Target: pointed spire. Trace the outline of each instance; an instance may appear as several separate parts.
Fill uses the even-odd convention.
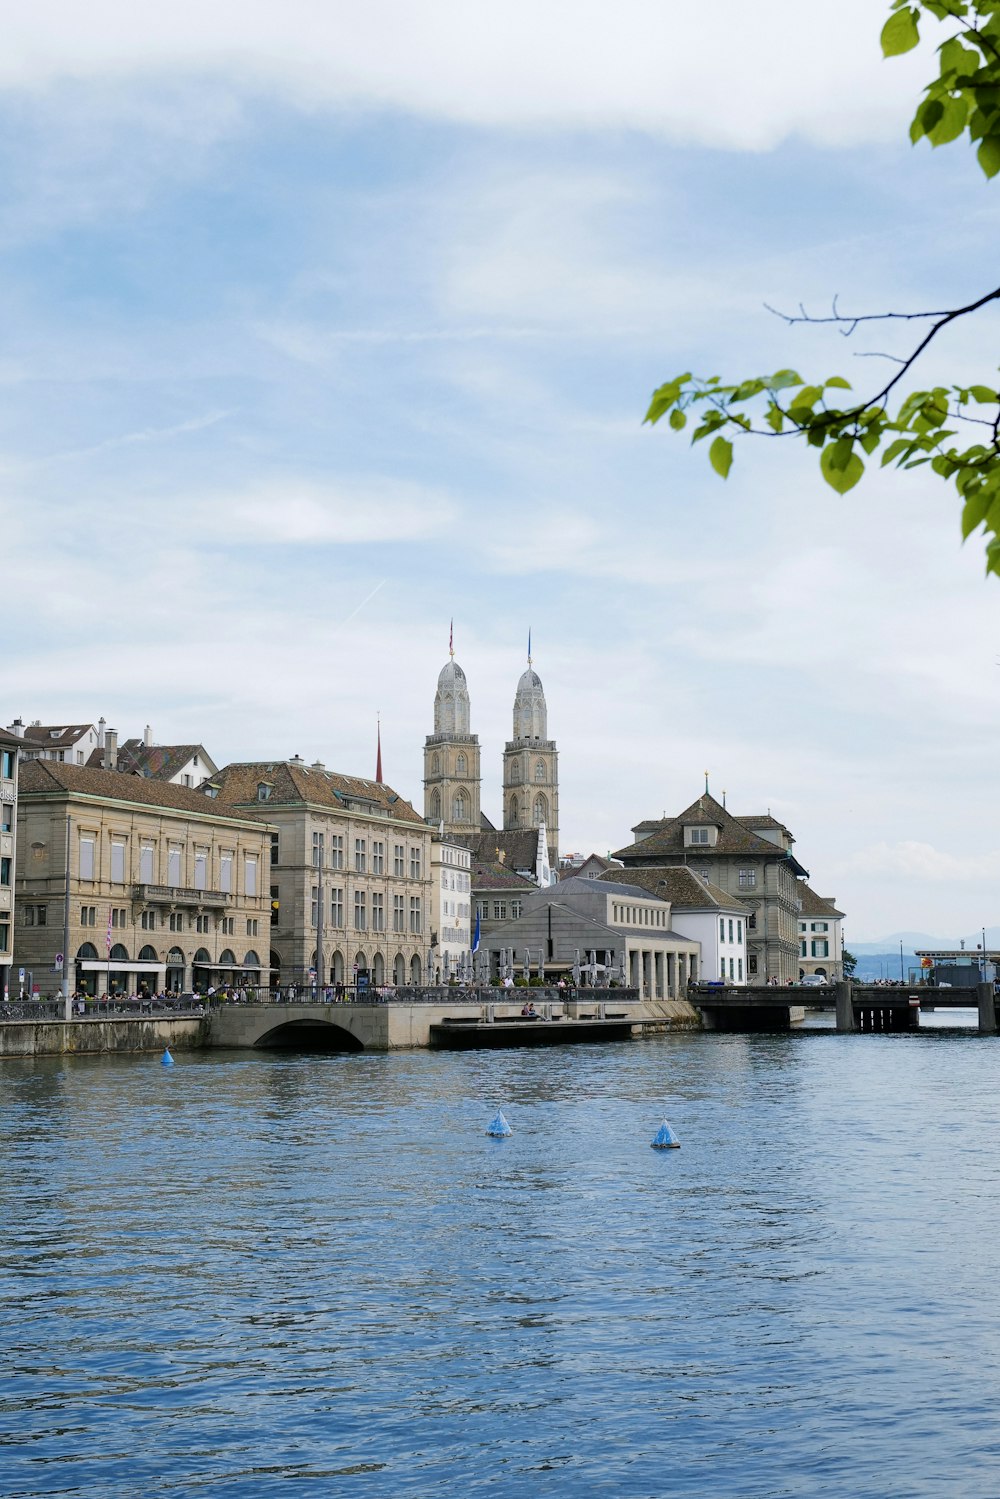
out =
[[[708,770],[704,771],[705,783],[705,796],[710,795],[709,786],[709,774]]]
[[[532,654],[531,635],[531,629],[529,626],[528,637],[527,661],[529,666],[531,666],[533,662]]]
[[[452,660],[454,659],[453,632],[453,617],[450,623],[449,642],[449,655]]]
[[[380,714],[378,715],[377,742],[377,755],[376,774],[375,778],[377,784],[382,784],[383,778],[380,727]]]

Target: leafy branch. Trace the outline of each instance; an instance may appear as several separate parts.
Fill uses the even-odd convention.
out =
[[[733,458],[732,436],[800,437],[818,450],[822,477],[841,495],[855,486],[865,473],[865,458],[881,451],[881,465],[909,469],[929,464],[935,473],[953,483],[962,501],[962,538],[983,527],[988,571],[1000,575],[1000,392],[993,385],[943,386],[908,392],[893,412],[888,404],[909,372],[944,328],[1000,300],[999,286],[964,306],[930,311],[843,315],[834,303],[830,317],[776,313],[790,325],[827,322],[849,337],[861,323],[931,320],[931,325],[905,358],[887,355],[899,368],[871,397],[847,402],[834,392],[853,390],[847,379],[834,375],[820,384],[807,382],[791,368],[725,385],[719,376],[703,378],[686,373],[662,384],[654,393],[645,420],[654,425],[666,416],[673,431],[685,430],[691,417],[698,417],[691,442],[710,438],[709,461],[717,473],[727,478]],[[977,161],[988,179],[1000,172],[1000,0],[893,0],[880,38],[886,58],[905,53],[919,44],[922,14],[959,26],[938,48],[939,76],[928,85],[909,129],[913,143],[925,137],[934,148],[967,135],[977,146]],[[954,423],[964,427],[969,423],[987,428],[981,441],[962,447]],[[968,407],[993,408],[986,416],[974,416]]]

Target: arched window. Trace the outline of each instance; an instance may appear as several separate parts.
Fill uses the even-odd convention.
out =
[[[467,759],[464,753],[459,752],[456,761],[456,775],[463,778],[467,773]]]
[[[380,986],[384,984],[385,980],[385,961],[383,956],[379,951],[374,955],[373,964],[373,981],[376,986]]]
[[[511,779],[513,783],[520,783],[522,776],[522,772],[520,762],[514,761],[511,768]]]
[[[419,956],[412,956],[410,967],[410,977],[413,984],[419,985],[421,981],[421,962]]]
[[[547,807],[545,798],[540,794],[534,799],[533,816],[533,824],[537,826],[547,821]]]
[[[242,965],[244,969],[251,969],[258,970],[260,967],[260,961],[258,955],[255,951],[251,950],[246,954]]]
[[[343,955],[339,949],[334,952],[331,962],[331,978],[334,983],[342,983],[344,979],[344,960]]]
[[[116,961],[128,961],[128,954],[126,948],[121,944],[116,944],[111,948],[110,955],[111,960]]]
[[[546,768],[543,760],[537,760],[535,768],[534,777],[536,782],[544,782],[546,778]]]
[[[440,772],[440,759],[438,753],[434,752],[432,757],[431,766],[431,773],[437,776]]]
[[[211,963],[210,955],[206,949],[201,948],[195,953],[193,961],[196,966],[203,966]]]
[[[519,815],[519,804],[517,796],[512,796],[510,803],[510,809],[509,818],[511,826],[517,826]]]
[[[455,793],[453,800],[452,819],[455,822],[464,822],[468,820],[468,799],[464,791],[460,790]]]
[[[158,958],[155,950],[151,945],[146,945],[140,951],[138,957],[138,961],[149,962],[155,962]]]
[[[235,966],[235,957],[232,950],[226,949],[221,954],[219,958],[219,965],[222,967],[231,967]]]
[[[359,974],[365,974],[368,970],[368,961],[364,952],[358,952],[355,957],[355,964],[358,970]]]
[[[96,947],[90,943],[84,943],[79,949],[77,955],[77,961],[91,961],[96,960],[98,956]]]
[[[441,799],[440,794],[435,788],[431,798],[431,815],[433,819],[439,821],[441,817]]]

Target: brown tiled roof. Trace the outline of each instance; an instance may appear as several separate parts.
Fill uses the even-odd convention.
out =
[[[592,853],[578,865],[565,867],[559,870],[558,877],[560,881],[578,876],[581,870],[588,866],[596,863],[601,871],[616,870],[620,873],[622,866],[596,853]]]
[[[31,748],[41,747],[59,749],[74,745],[79,738],[94,726],[90,723],[74,725],[54,725],[50,726],[36,725],[26,726],[22,743]]]
[[[7,746],[14,746],[21,747],[23,744],[23,740],[17,736],[5,730],[0,729],[0,744]]]
[[[730,895],[715,884],[704,880],[688,866],[662,866],[649,868],[630,868],[626,871],[620,871],[630,883],[666,900],[679,909],[703,909],[715,907],[729,911],[750,910],[749,906],[737,897]],[[615,880],[615,873],[607,873],[599,877],[602,882]]]
[[[209,784],[218,787],[218,802],[266,815],[267,807],[295,806],[307,803],[343,810],[348,799],[366,802],[387,812],[391,817],[427,827],[424,819],[387,784],[288,761],[232,763],[211,776]],[[267,782],[272,788],[268,801],[262,804],[258,799],[258,786]]]
[[[535,872],[538,838],[537,830],[500,830],[492,829],[483,832],[471,842],[474,859],[484,864],[490,864],[497,860],[497,851],[505,853],[504,864],[510,870],[527,869]]]
[[[663,824],[647,838],[615,851],[614,857],[626,861],[637,858],[647,861],[661,857],[672,863],[677,854],[685,853],[684,828],[693,825],[708,825],[718,827],[718,840],[714,846],[697,845],[692,851],[700,858],[744,853],[773,858],[786,856],[777,845],[754,834],[709,794],[703,794],[679,816]]]
[[[797,890],[798,897],[801,901],[801,916],[833,919],[843,917],[844,913],[838,910],[831,899],[821,897],[815,892],[803,881],[798,881]]]
[[[76,766],[49,760],[30,760],[20,766],[19,796],[22,800],[34,794],[42,795],[66,792],[113,802],[124,802],[216,817],[222,820],[245,820],[239,813],[206,796],[203,791],[87,766]]]
[[[768,813],[760,816],[748,816],[736,815],[736,821],[753,830],[764,828],[783,832],[792,840],[792,835],[787,826]]]
[[[471,885],[473,893],[498,889],[522,889],[537,890],[538,886],[530,879],[519,874],[515,870],[493,860],[486,862],[472,860]]]
[[[126,741],[118,747],[117,760],[119,770],[138,774],[148,778],[169,780],[196,754],[208,759],[206,752],[201,744],[183,745],[146,745],[141,739],[135,738]],[[211,764],[205,764],[204,770],[207,775]]]

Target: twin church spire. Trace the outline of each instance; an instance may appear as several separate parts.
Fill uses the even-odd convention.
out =
[[[442,825],[449,836],[477,839],[481,830],[480,775],[479,737],[471,733],[471,707],[466,674],[454,658],[453,626],[449,638],[449,659],[440,672],[434,702],[434,731],[425,741],[425,817]],[[547,707],[541,679],[534,670],[529,630],[528,665],[518,681],[513,707],[513,733],[503,753],[503,827],[505,831],[546,829],[550,863],[556,867],[558,842],[558,754],[555,743],[548,738]]]

